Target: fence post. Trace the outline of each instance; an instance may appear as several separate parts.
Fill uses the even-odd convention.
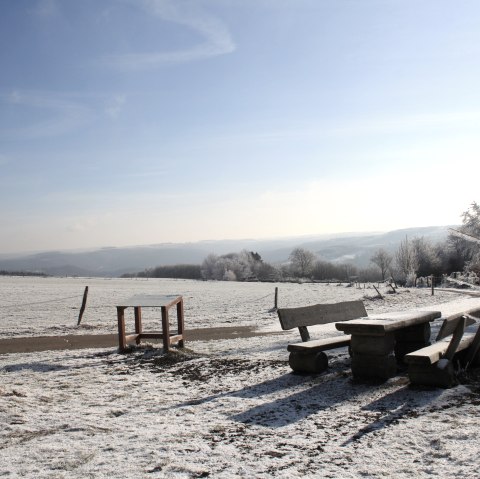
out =
[[[82,304],[80,310],[78,319],[77,326],[81,324],[80,323],[86,307],[87,298],[88,294],[88,286],[86,286],[85,289],[83,297]]]
[[[431,294],[433,297],[434,293],[434,277],[432,274],[431,279]]]
[[[274,304],[274,309],[277,310],[278,308],[278,287],[275,287],[275,291]]]

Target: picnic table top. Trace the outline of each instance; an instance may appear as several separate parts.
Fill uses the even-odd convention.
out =
[[[335,328],[348,334],[377,335],[383,335],[387,333],[396,331],[407,327],[432,321],[437,318],[441,317],[441,311],[407,311],[403,312],[396,312],[373,314],[365,318],[360,318],[342,322],[335,323]]]
[[[169,307],[179,302],[182,298],[182,296],[177,294],[165,295],[157,295],[139,294],[126,299],[122,299],[117,305],[117,307]]]

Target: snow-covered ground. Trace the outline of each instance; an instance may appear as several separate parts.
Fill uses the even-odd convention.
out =
[[[282,335],[187,343],[188,351],[165,357],[159,349],[141,348],[123,356],[113,349],[64,351],[0,355],[0,422],[0,474],[9,477],[54,478],[267,477],[406,477],[478,477],[480,454],[479,386],[475,379],[449,390],[409,387],[406,375],[400,375],[382,384],[356,382],[351,379],[348,355],[342,349],[330,353],[330,370],[322,375],[292,375],[287,363],[286,343],[299,337],[296,331]],[[369,313],[417,308],[436,309],[446,313],[478,305],[480,300],[438,291],[433,297],[428,289],[404,290],[377,300],[373,289],[313,284],[249,284],[154,280],[145,281],[86,279],[0,278],[0,337],[54,334],[116,332],[115,303],[122,297],[140,293],[175,293],[184,294],[187,328],[256,325],[263,330],[278,330],[278,318],[268,310],[273,306],[274,286],[279,286],[279,304],[284,307],[363,298]],[[80,329],[75,326],[84,286],[90,285],[88,306]],[[329,325],[315,329],[315,337],[337,333]],[[155,325],[158,312],[152,311],[150,321]]]

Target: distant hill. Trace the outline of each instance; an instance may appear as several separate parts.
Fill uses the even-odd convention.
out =
[[[264,260],[273,263],[281,263],[286,262],[293,248],[300,247],[313,251],[322,259],[334,262],[348,262],[360,267],[368,266],[373,252],[380,247],[391,252],[395,251],[402,240],[407,236],[411,238],[423,236],[435,243],[446,239],[448,232],[448,226],[434,226],[430,227],[397,230],[384,233],[358,233],[296,237],[267,240],[223,240],[176,244],[171,243],[144,246],[122,247],[108,247],[90,251],[74,252],[70,251],[52,251],[0,259],[0,270],[41,272],[57,276],[98,276],[115,277],[127,273],[139,272],[147,268],[163,265],[184,264],[200,264],[208,254],[225,254],[231,252],[238,252],[244,249],[258,252]]]

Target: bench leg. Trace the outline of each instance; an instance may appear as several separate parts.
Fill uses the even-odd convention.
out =
[[[450,388],[456,385],[457,383],[455,372],[452,362],[449,361],[444,363],[444,368],[440,367],[436,364],[425,366],[411,364],[408,369],[408,373],[411,384],[416,385],[423,385],[444,388]]]
[[[324,371],[328,368],[328,356],[323,352],[305,353],[295,352],[290,352],[289,359],[289,364],[293,371],[303,373],[320,373]]]

